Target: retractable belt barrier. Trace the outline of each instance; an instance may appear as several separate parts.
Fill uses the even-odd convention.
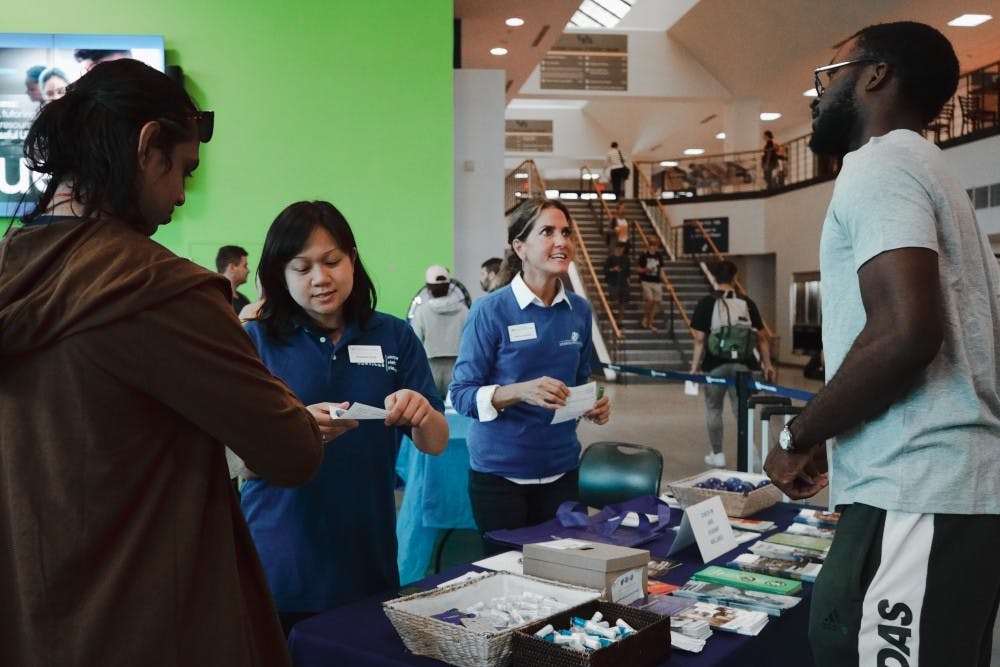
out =
[[[717,377],[700,374],[692,374],[673,371],[663,371],[633,366],[598,362],[592,362],[594,366],[611,370],[617,372],[644,376],[671,381],[683,382],[688,381],[704,384],[710,384],[732,386],[736,384],[738,378],[732,377]],[[814,393],[762,382],[752,379],[748,379],[747,388],[754,392],[763,392],[785,397],[796,400],[807,401],[813,399]]]
[[[812,399],[815,394],[805,391],[766,383],[753,379],[750,372],[740,371],[733,377],[717,377],[701,374],[693,374],[670,371],[663,371],[633,366],[595,362],[592,365],[617,372],[645,376],[670,381],[735,386],[737,391],[737,470],[747,472],[752,464],[752,449],[753,427],[748,412],[753,409],[751,399],[755,392],[759,392],[806,402]]]

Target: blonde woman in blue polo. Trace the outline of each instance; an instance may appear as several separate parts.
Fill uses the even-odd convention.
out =
[[[570,388],[588,382],[591,370],[591,309],[586,299],[565,290],[562,280],[573,258],[571,217],[562,202],[534,198],[521,204],[508,223],[508,241],[514,254],[508,259],[513,277],[509,284],[475,301],[463,332],[450,390],[456,410],[475,419],[467,435],[470,458],[469,494],[476,523],[481,532],[536,524],[553,517],[560,503],[576,498],[580,449],[575,420],[552,425],[553,411],[565,404]],[[601,397],[586,416],[597,424],[606,424],[610,415],[610,400]]]

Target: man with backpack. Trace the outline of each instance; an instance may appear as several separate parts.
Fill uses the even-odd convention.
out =
[[[756,305],[750,298],[737,292],[733,284],[738,270],[733,262],[724,259],[711,268],[716,284],[716,291],[700,300],[696,306],[691,321],[694,343],[690,373],[702,372],[713,377],[732,377],[739,371],[762,371],[765,381],[773,381],[776,374],[771,362],[769,343],[766,336],[758,333],[763,329],[763,323]],[[722,446],[723,434],[722,406],[728,387],[733,414],[737,410],[736,387],[710,383],[705,386],[706,418],[711,451],[704,459],[707,467],[724,468],[726,463]]]

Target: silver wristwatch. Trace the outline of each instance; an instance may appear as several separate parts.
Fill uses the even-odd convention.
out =
[[[791,431],[789,427],[791,422],[785,424],[782,430],[779,432],[778,443],[782,450],[789,453],[794,453],[796,452]]]

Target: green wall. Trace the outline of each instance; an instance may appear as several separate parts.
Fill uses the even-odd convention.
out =
[[[4,12],[4,32],[163,34],[169,63],[182,66],[188,90],[202,107],[217,111],[215,138],[201,149],[201,165],[189,185],[187,202],[154,238],[178,253],[214,270],[214,252],[223,244],[240,244],[249,250],[251,268],[254,272],[268,225],[285,205],[301,199],[329,199],[343,211],[357,235],[360,255],[379,288],[379,309],[402,316],[429,263],[452,264],[453,224],[452,0],[328,0],[238,3],[186,0],[154,3],[119,0],[49,0],[42,12]],[[252,279],[243,292],[253,294]]]

